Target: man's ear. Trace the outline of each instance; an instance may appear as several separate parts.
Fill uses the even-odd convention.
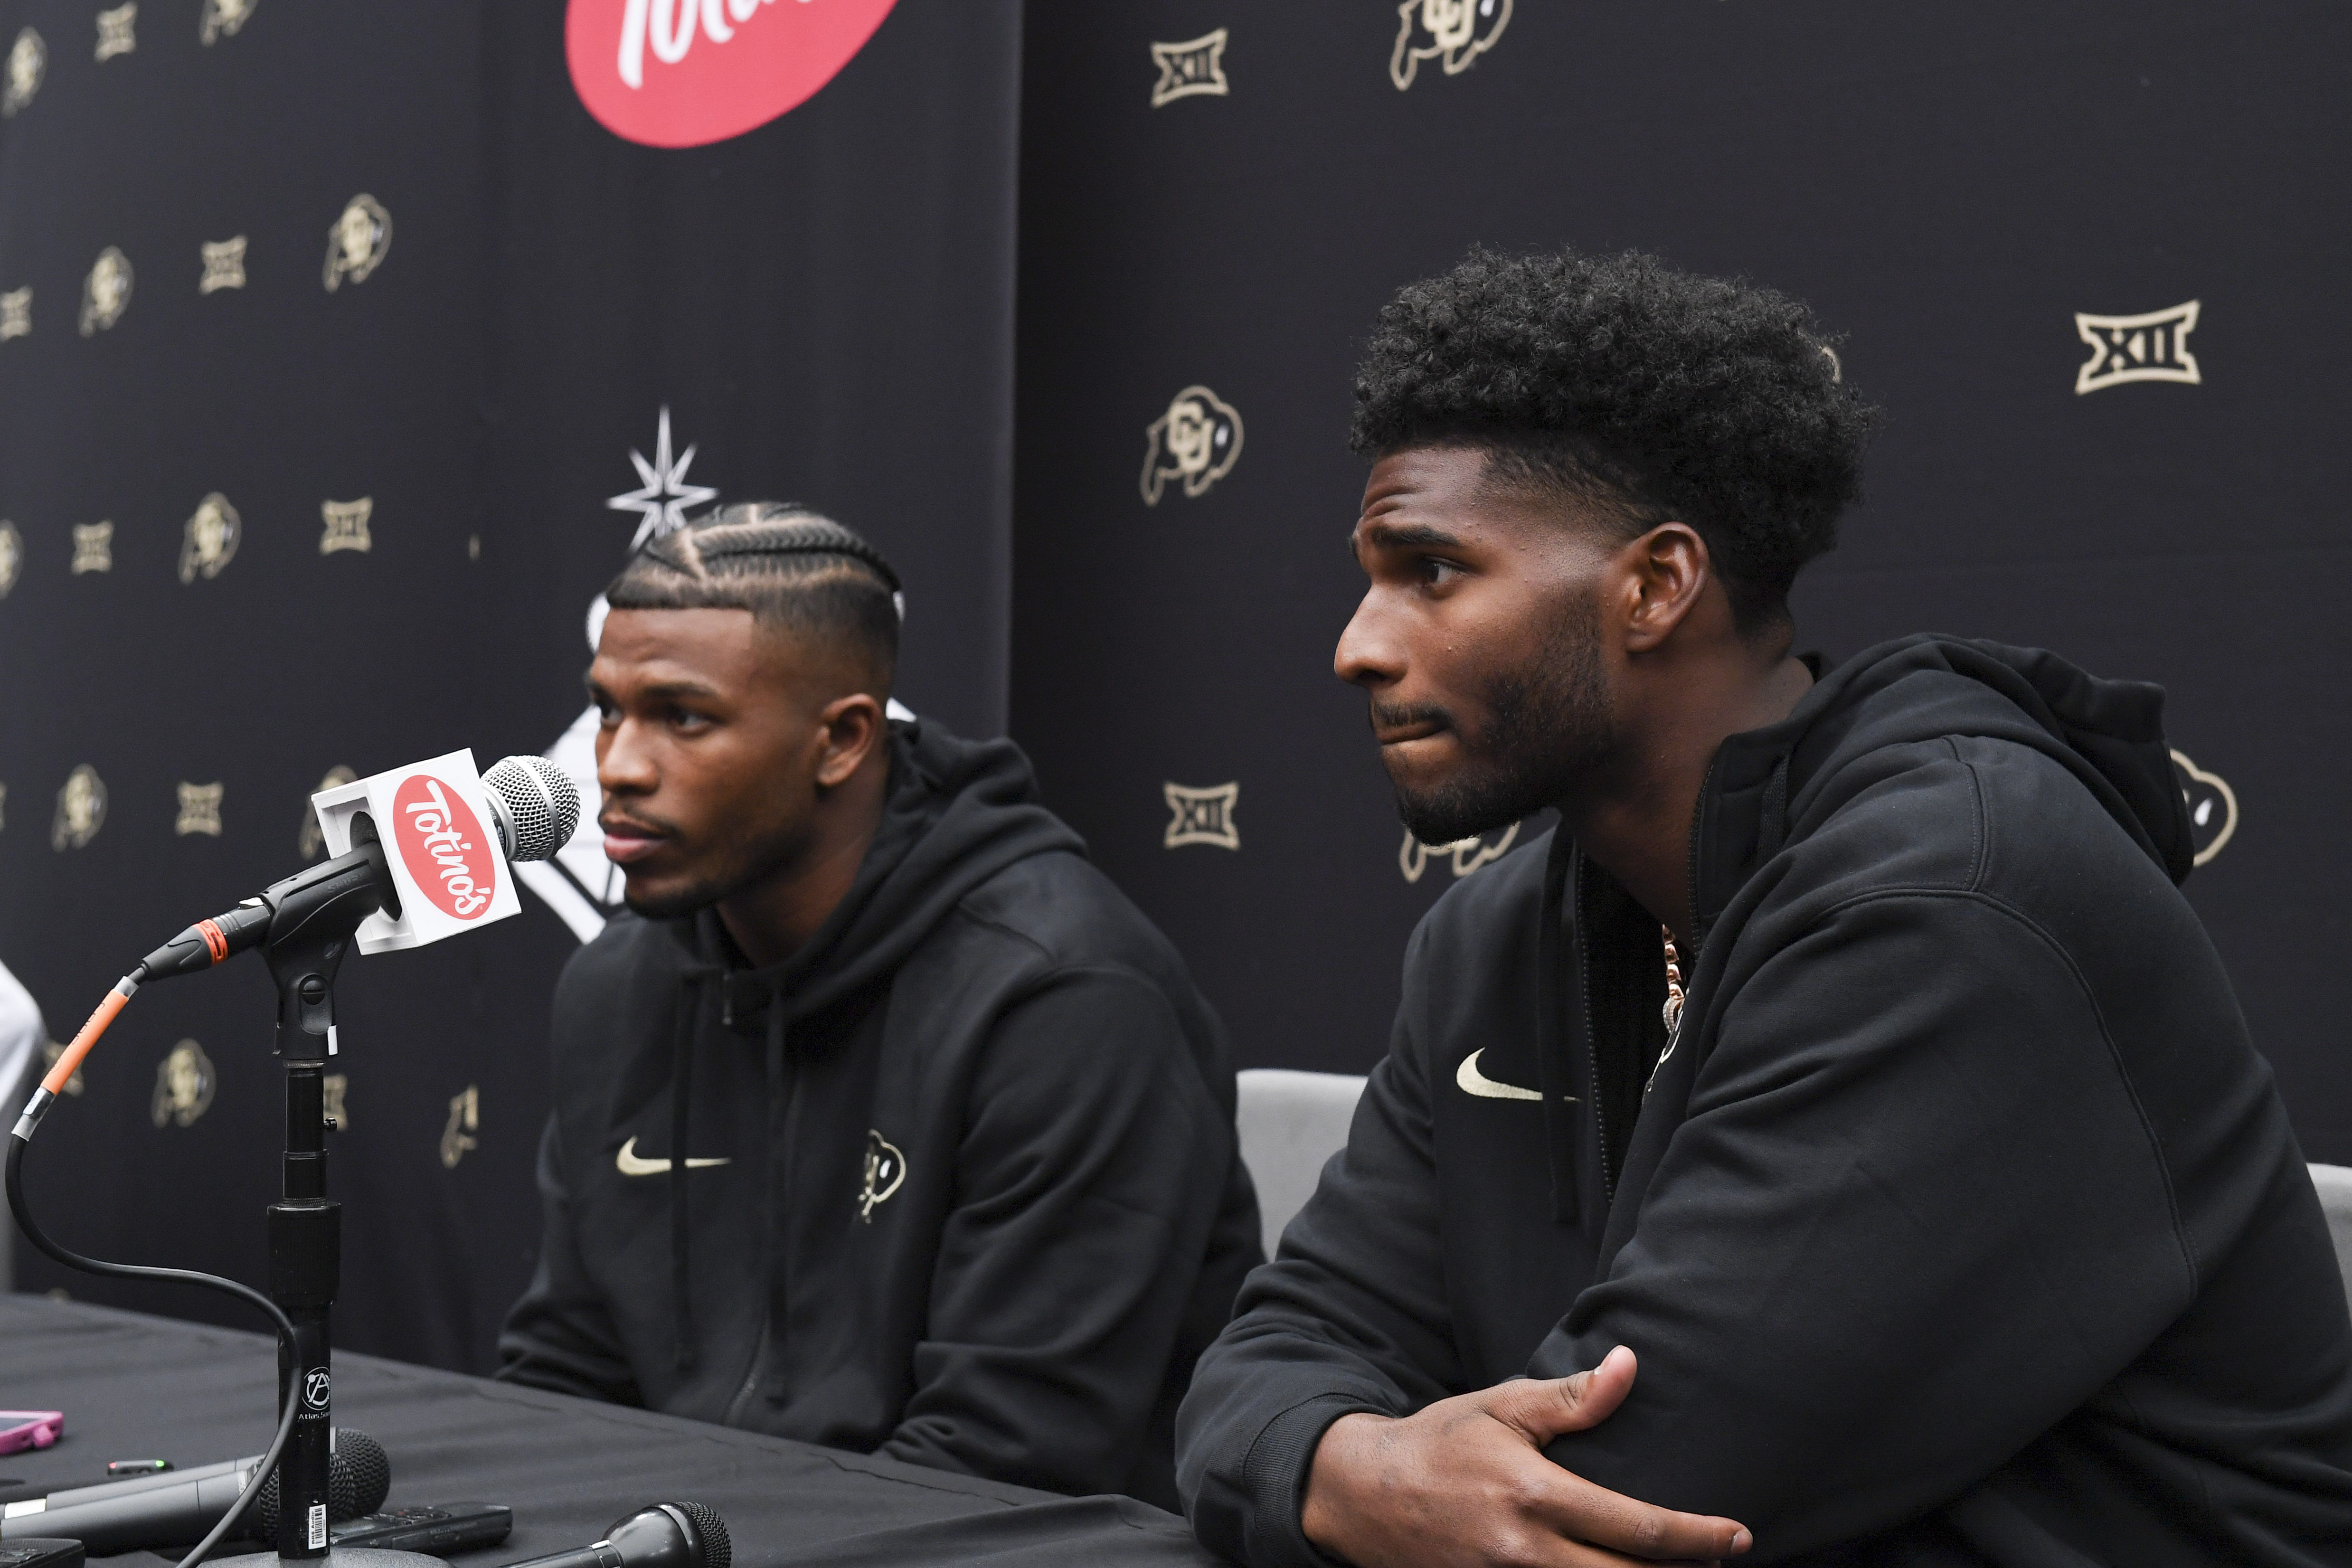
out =
[[[854,692],[832,700],[818,714],[824,742],[814,781],[819,789],[831,789],[848,780],[879,744],[887,731],[887,720],[882,704],[869,693]]]
[[[1711,559],[1705,540],[1686,523],[1669,521],[1624,545],[1618,553],[1626,652],[1635,654],[1654,651],[1694,610],[1712,576]]]

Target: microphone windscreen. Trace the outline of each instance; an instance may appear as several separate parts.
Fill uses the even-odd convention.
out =
[[[387,1455],[380,1444],[364,1433],[347,1428],[335,1429],[330,1468],[330,1521],[341,1523],[378,1510],[388,1494],[392,1475]],[[273,1472],[265,1481],[248,1517],[257,1523],[261,1539],[275,1538],[279,1510],[278,1475]]]
[[[509,841],[504,847],[510,862],[551,859],[570,839],[578,826],[581,812],[581,799],[573,782],[562,767],[543,757],[513,754],[498,762],[482,777],[482,782],[503,809]]]
[[[680,1501],[673,1505],[691,1521],[701,1538],[704,1551],[704,1568],[730,1568],[731,1544],[726,1525],[716,1510],[697,1502]]]

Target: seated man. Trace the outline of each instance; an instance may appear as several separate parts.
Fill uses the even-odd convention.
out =
[[[886,720],[897,649],[896,575],[864,539],[821,516],[764,503],[732,507],[645,546],[616,579],[588,687],[603,718],[596,746],[607,854],[624,868],[630,909],[569,963],[553,1002],[553,1108],[541,1153],[545,1237],[536,1277],[500,1336],[503,1379],[1071,1493],[1118,1490],[1172,1504],[1171,1421],[1196,1358],[1225,1321],[1242,1276],[1260,1259],[1255,1198],[1234,1140],[1234,1075],[1223,1030],[1166,940],[1087,862],[1079,838],[1037,803],[1028,763],[1010,742],[962,742],[935,725]]]
[[[1180,1419],[1180,1487],[1201,1540],[1247,1564],[1587,1563],[1659,1556],[1849,1564],[2310,1564],[2352,1558],[2352,1324],[2312,1182],[2215,952],[2179,891],[2192,847],[2153,687],[2095,679],[2045,653],[1928,636],[1886,643],[1827,671],[1790,657],[1790,584],[1855,495],[1870,409],[1839,380],[1806,311],[1767,289],[1675,273],[1645,257],[1504,258],[1481,253],[1385,309],[1358,383],[1354,444],[1374,460],[1352,544],[1370,584],[1337,648],[1337,673],[1361,687],[1405,823],[1424,842],[1454,841],[1556,806],[1559,830],[1458,886],[1411,942],[1391,1052],[1373,1070],[1347,1144],[1202,1363]]]

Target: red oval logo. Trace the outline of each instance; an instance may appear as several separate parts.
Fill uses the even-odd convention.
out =
[[[413,881],[437,908],[457,920],[473,920],[488,909],[495,894],[498,860],[494,844],[461,795],[435,775],[418,773],[403,781],[394,793],[393,836]]]
[[[895,0],[570,0],[565,39],[571,77],[583,106],[607,129],[634,143],[671,148],[703,145],[742,134],[788,112],[817,92],[857,53],[892,9]]]

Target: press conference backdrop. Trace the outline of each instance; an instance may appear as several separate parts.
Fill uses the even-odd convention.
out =
[[[1922,627],[2054,646],[2098,672],[2163,680],[2204,861],[2190,882],[2315,1159],[2352,1161],[2352,1088],[2338,1057],[2346,845],[2332,813],[2347,753],[2343,391],[2332,375],[2347,216],[2329,181],[2347,113],[2331,79],[2352,26],[2317,5],[1996,5],[1925,13],[1830,0],[1297,0],[1292,4],[716,0],[650,10],[634,55],[623,0],[378,6],[270,0],[0,5],[0,948],[66,1035],[119,971],[163,933],[299,863],[302,798],[332,765],[367,771],[462,743],[583,756],[583,616],[632,539],[716,493],[804,499],[867,530],[910,580],[903,698],[969,731],[1011,727],[1097,858],[1179,941],[1252,1064],[1362,1071],[1384,1048],[1404,937],[1438,895],[1521,847],[1540,823],[1445,847],[1407,840],[1330,649],[1360,588],[1342,547],[1363,468],[1344,448],[1350,366],[1380,301],[1467,247],[1636,247],[1800,293],[1840,330],[1843,370],[1889,405],[1866,506],[1798,597],[1806,644],[1836,654]],[[530,1263],[547,986],[614,890],[590,842],[532,879],[523,918],[429,952],[356,961],[346,972],[334,1186],[348,1204],[345,1343],[475,1368]],[[275,1186],[277,1083],[257,967],[142,994],[36,1150],[36,1180],[61,1231],[104,1252],[261,1273],[259,1209]],[[34,1264],[26,1284],[134,1300]],[[763,57],[779,19],[833,29]]]
[[[587,616],[635,539],[718,494],[799,500],[852,520],[899,563],[907,581],[906,700],[968,731],[1001,731],[1005,701],[1017,6],[962,0],[831,0],[656,8],[662,36],[639,38],[631,88],[622,1],[0,0],[0,951],[64,1040],[121,973],[161,939],[305,863],[307,795],[338,767],[365,773],[470,744],[479,759],[551,747],[583,769]],[[343,1343],[466,1368],[485,1367],[498,1317],[526,1281],[539,1227],[531,1165],[545,1104],[547,994],[611,889],[591,843],[529,884],[521,917],[422,952],[352,959],[342,970],[331,1184],[345,1204]],[[27,1164],[59,1236],[103,1255],[265,1276],[261,1208],[275,1194],[282,1119],[266,973],[255,963],[143,992],[50,1119]],[[72,1277],[18,1248],[20,1287],[213,1317],[211,1300]],[[697,105],[738,104],[747,125],[698,124]],[[786,73],[761,56],[782,29],[799,29]]]

